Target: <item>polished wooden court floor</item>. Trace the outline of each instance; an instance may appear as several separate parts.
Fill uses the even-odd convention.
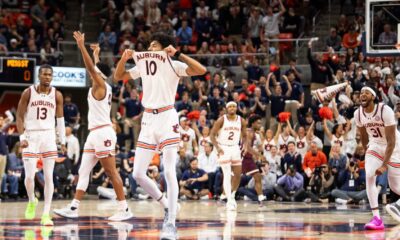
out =
[[[363,225],[370,219],[371,215],[368,206],[338,206],[334,204],[317,204],[265,202],[264,206],[239,200],[237,212],[227,212],[222,203],[210,200],[208,201],[180,201],[181,208],[177,222],[179,239],[336,239],[400,239],[400,225],[386,213],[382,213],[386,227],[385,231],[369,232],[363,231]],[[79,219],[65,219],[54,216],[55,227],[41,227],[38,222],[43,205],[41,201],[37,209],[37,218],[33,220],[24,220],[25,202],[0,202],[0,239],[116,239],[120,240],[129,239],[159,239],[160,230],[162,223],[163,211],[160,205],[154,201],[129,201],[129,205],[136,217],[126,222],[108,222],[106,217],[112,214],[116,207],[116,203],[110,200],[89,199],[81,202]],[[70,201],[53,201],[53,208],[64,206]]]

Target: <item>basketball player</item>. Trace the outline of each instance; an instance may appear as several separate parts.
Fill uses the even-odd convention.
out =
[[[68,206],[64,208],[54,210],[55,213],[63,217],[72,218],[77,218],[80,203],[88,187],[90,174],[93,168],[99,161],[110,179],[116,193],[118,202],[118,211],[112,216],[108,218],[111,221],[123,221],[134,217],[128,207],[123,189],[123,184],[120,175],[116,168],[115,155],[116,133],[112,127],[112,123],[110,118],[112,91],[111,87],[106,82],[107,76],[112,75],[109,67],[105,64],[99,63],[99,57],[100,47],[96,44],[91,45],[95,62],[94,64],[85,46],[85,41],[84,34],[75,31],[73,35],[81,52],[86,68],[90,75],[92,82],[92,86],[89,90],[88,97],[88,104],[89,108],[88,115],[89,134],[85,143],[82,158],[82,162],[79,171],[79,178],[74,198]]]
[[[265,198],[262,191],[262,181],[261,183],[262,178],[260,169],[258,163],[266,158],[261,154],[262,148],[261,138],[258,133],[260,129],[261,125],[261,117],[258,115],[253,115],[248,119],[247,138],[249,143],[247,149],[245,148],[243,152],[244,153],[243,157],[242,166],[242,173],[253,177],[255,182],[255,189],[257,193],[258,197],[258,201],[260,205]]]
[[[400,154],[400,134],[395,127],[397,126],[393,110],[382,103],[378,103],[377,92],[371,87],[366,86],[361,89],[361,107],[355,111],[354,115],[357,126],[361,134],[361,139],[364,149],[367,149],[365,158],[366,182],[367,193],[371,209],[372,209],[373,217],[371,221],[365,225],[365,230],[380,230],[384,229],[384,225],[379,213],[378,204],[378,198],[379,192],[376,185],[376,176],[388,171],[388,180],[390,187],[396,194],[400,195],[400,162],[399,158]],[[400,221],[400,199],[397,202],[386,206],[386,209],[393,218]]]
[[[145,108],[142,120],[142,125],[135,154],[135,166],[133,171],[133,175],[136,180],[151,196],[162,204],[165,210],[165,214],[163,228],[161,234],[161,238],[172,239],[176,239],[177,235],[175,224],[177,209],[177,204],[179,189],[175,170],[178,146],[180,141],[178,115],[174,107],[174,102],[178,84],[180,77],[202,75],[206,73],[206,68],[197,61],[182,53],[176,50],[174,46],[174,38],[170,36],[162,34],[153,34],[151,42],[148,50],[151,52],[135,52],[132,50],[125,50],[120,60],[117,65],[114,75],[114,80],[127,79],[135,79],[142,78],[143,94],[142,103]],[[146,174],[149,165],[153,156],[155,151],[162,151],[163,155],[163,165],[165,169],[165,176],[167,184],[167,194],[168,198],[165,198],[154,182]],[[126,72],[125,67],[126,62],[133,57],[137,65]],[[173,61],[169,58],[173,56],[181,61]]]
[[[218,155],[218,162],[222,168],[223,176],[223,186],[225,194],[227,198],[227,210],[236,210],[237,206],[235,199],[235,194],[239,186],[241,178],[242,164],[241,158],[240,141],[247,145],[248,144],[247,139],[246,124],[245,120],[236,114],[237,110],[237,104],[232,101],[226,104],[227,113],[225,114],[216,121],[211,131],[211,140],[214,146],[216,147]],[[231,181],[232,171],[233,173],[233,178]]]
[[[35,218],[35,212],[38,201],[35,197],[34,190],[34,179],[36,171],[37,160],[41,158],[43,162],[43,169],[45,181],[44,194],[45,203],[41,220],[41,225],[52,226],[54,225],[49,214],[54,189],[53,176],[54,167],[57,156],[56,134],[55,129],[57,124],[57,130],[62,151],[66,152],[65,143],[65,130],[63,108],[63,95],[53,87],[50,86],[53,74],[53,68],[49,65],[42,65],[39,69],[39,85],[33,85],[24,90],[18,105],[17,114],[17,128],[20,135],[21,148],[23,148],[22,158],[24,162],[25,178],[25,185],[29,201],[25,213],[25,219],[31,219]]]

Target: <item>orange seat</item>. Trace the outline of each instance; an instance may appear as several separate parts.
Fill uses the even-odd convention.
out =
[[[279,50],[282,51],[289,51],[293,49],[293,42],[289,41],[282,41],[284,42],[279,42]],[[293,34],[291,33],[280,33],[279,35],[279,39],[291,39],[293,38]]]

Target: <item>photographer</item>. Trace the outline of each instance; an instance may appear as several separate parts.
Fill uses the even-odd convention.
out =
[[[348,166],[346,170],[339,175],[339,189],[334,189],[331,194],[335,198],[336,198],[335,202],[341,204],[346,204],[356,202],[367,199],[367,194],[365,188],[365,175],[359,173],[359,168],[357,164],[353,161],[351,161]]]
[[[302,201],[306,198],[306,193],[304,189],[303,190],[304,181],[303,176],[299,173],[298,173],[293,165],[290,165],[285,175],[278,179],[277,183],[274,188],[274,189],[277,194],[281,198],[285,201],[292,201],[290,202],[298,201]]]
[[[329,197],[330,196],[330,192],[332,189],[334,185],[334,176],[333,176],[330,168],[329,168],[327,164],[324,164],[320,167],[315,168],[314,172],[311,177],[309,185],[311,188],[311,192],[307,192],[309,196],[313,202],[324,202],[320,199],[325,199]]]

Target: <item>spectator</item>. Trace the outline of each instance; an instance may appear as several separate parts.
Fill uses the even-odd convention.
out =
[[[198,34],[197,47],[198,47],[204,43],[202,42],[209,42],[210,40],[210,36],[212,23],[211,19],[208,18],[204,10],[201,10],[200,13],[200,17],[196,19],[195,28],[195,29]]]
[[[223,107],[225,103],[224,104],[224,100],[220,95],[220,91],[218,87],[214,87],[212,91],[212,96],[208,96],[207,100],[209,104],[210,112],[210,118],[216,120],[219,116],[220,111]]]
[[[5,119],[4,117],[0,115],[0,182],[2,179],[6,169],[8,150],[8,136],[13,133],[15,129],[14,128],[10,128],[9,127],[8,132],[5,132],[9,125],[14,119],[13,116],[9,110],[5,113],[7,116]],[[1,194],[1,189],[0,192]]]
[[[295,72],[293,72],[289,71],[286,76],[286,77],[288,81],[286,81],[281,84],[282,86],[282,91],[284,92],[288,92],[288,82],[291,86],[291,90],[292,89],[290,97],[287,99],[290,101],[286,101],[285,106],[285,111],[291,113],[291,117],[293,125],[295,127],[298,123],[298,109],[303,108],[304,106],[304,91],[301,83],[295,81],[296,77]]]
[[[294,8],[289,8],[287,14],[285,14],[283,22],[283,29],[285,33],[291,33],[293,34],[293,38],[297,38],[299,36],[301,29],[302,20],[299,15],[296,14]]]
[[[185,20],[183,22],[182,20],[182,25],[178,30],[176,35],[179,40],[179,44],[182,45],[190,45],[192,41],[192,29],[189,25],[188,27],[188,22],[189,21]]]
[[[260,13],[260,8],[258,7],[253,7],[251,10],[249,19],[248,20],[247,25],[249,29],[249,35],[254,47],[257,49],[260,47],[261,42],[260,33],[263,22],[263,18]]]
[[[19,57],[22,55],[16,53],[16,52],[20,52],[21,49],[20,48],[18,41],[14,38],[13,37],[10,41],[10,46],[9,44],[8,51],[11,52],[15,52],[10,55],[16,56],[20,56]]]
[[[296,152],[296,149],[295,142],[291,141],[287,144],[288,149],[287,153],[282,157],[280,166],[281,168],[281,172],[283,173],[287,172],[288,168],[291,166],[293,166],[295,168],[296,172],[302,173],[303,172],[302,165],[302,158],[300,154]]]
[[[192,104],[189,100],[189,93],[186,91],[184,91],[182,95],[182,100],[176,103],[176,108],[179,115],[185,115],[192,111]]]
[[[30,11],[32,20],[32,25],[39,34],[42,34],[45,26],[46,26],[46,11],[45,0],[37,0],[37,3],[33,6],[32,7]]]
[[[66,124],[67,125],[71,127],[75,130],[77,130],[79,127],[80,113],[78,108],[76,104],[71,102],[71,94],[65,94],[64,101],[64,116]]]
[[[102,51],[101,52],[101,58],[106,60],[104,62],[111,66],[113,65],[113,51],[114,53],[115,46],[117,39],[116,35],[114,31],[113,32],[111,26],[112,25],[106,24],[104,28],[104,31],[100,33],[98,40],[99,43]]]
[[[343,48],[348,49],[353,49],[357,48],[360,44],[360,42],[358,39],[358,37],[359,33],[355,31],[354,25],[349,28],[349,32],[345,33],[343,37],[342,46]]]
[[[249,83],[252,84],[253,82],[258,83],[259,79],[265,74],[259,64],[259,59],[252,57],[251,56],[250,60],[245,60],[243,66],[247,73]],[[254,51],[251,53],[255,53],[255,49]],[[245,53],[245,51],[241,51],[244,53]],[[261,115],[264,116],[265,114]]]
[[[147,13],[146,24],[149,28],[153,23],[160,23],[161,17],[161,11],[159,7],[157,5],[157,1],[155,0],[151,0],[149,6],[146,10]]]
[[[332,145],[332,147],[331,152],[329,158],[329,166],[332,170],[332,173],[335,177],[336,179],[339,175],[339,174],[346,170],[347,162],[347,156],[341,153],[341,149],[340,144],[336,143]]]
[[[282,199],[285,201],[291,201],[291,202],[304,200],[305,196],[305,192],[303,188],[304,182],[303,176],[299,173],[298,173],[293,165],[290,165],[287,170],[285,175],[278,179],[277,183],[274,188],[275,191],[280,198],[277,199]]]
[[[395,45],[397,42],[397,36],[396,32],[391,31],[391,27],[390,24],[385,24],[384,27],[384,32],[382,32],[379,36],[378,44],[387,45]]]
[[[284,111],[285,107],[285,101],[291,96],[292,88],[290,83],[286,76],[284,78],[286,82],[287,86],[287,91],[283,92],[280,84],[276,82],[274,86],[274,94],[271,92],[269,87],[270,85],[270,80],[275,77],[275,76],[272,72],[268,74],[266,86],[266,90],[267,94],[271,101],[271,113],[270,128],[274,128],[275,124],[276,124],[279,113]]]
[[[122,87],[120,94],[120,103],[124,104],[125,108],[124,124],[124,132],[126,137],[125,144],[125,151],[129,151],[135,149],[137,141],[140,131],[141,127],[141,123],[140,123],[143,112],[143,108],[139,99],[137,91],[131,84],[125,84],[127,92],[125,97],[123,97],[124,87]]]
[[[266,114],[266,108],[269,103],[267,98],[263,97],[261,94],[261,89],[258,87],[256,87],[254,91],[254,97],[250,102],[250,112],[257,115],[261,116],[265,116]]]
[[[42,47],[40,51],[41,64],[57,65],[57,60],[55,54],[55,50],[56,49],[52,48],[51,43],[49,40],[45,40]]]
[[[277,177],[276,174],[272,173],[269,168],[269,162],[265,161],[263,161],[261,166],[262,174],[262,190],[265,197],[266,197],[265,200],[272,199],[273,199],[274,193],[274,185],[275,187],[277,181]],[[258,201],[258,197],[255,188],[255,181],[253,177],[249,182],[247,186],[248,187],[240,187],[238,190],[238,194],[244,195],[245,200],[249,199],[253,201]]]
[[[190,160],[191,158],[186,154],[186,150],[185,147],[180,147],[178,151],[178,156],[177,163],[176,167],[177,177],[178,180],[182,178],[182,174],[190,167]]]
[[[286,77],[290,72],[293,72],[295,75],[295,82],[301,83],[302,77],[302,70],[296,66],[297,62],[297,59],[295,58],[291,58],[289,61],[289,68],[285,73]]]
[[[179,181],[180,189],[180,195],[192,200],[198,200],[204,196],[206,196],[209,194],[209,190],[205,187],[208,180],[208,174],[202,169],[198,168],[198,159],[194,158],[190,160],[190,168],[185,171],[182,176],[181,180]]]
[[[278,38],[280,32],[279,31],[279,19],[286,11],[286,10],[281,0],[279,0],[280,7],[280,11],[278,13],[274,13],[273,11],[273,7],[272,6],[268,6],[266,15],[263,19],[264,32],[264,36],[265,40],[270,39],[274,39]]]
[[[9,197],[12,198],[16,199],[19,193],[18,191],[19,187],[19,182],[23,180],[22,179],[21,177],[23,172],[24,172],[24,168],[22,158],[22,149],[20,148],[20,144],[21,143],[17,142],[14,147],[12,151],[8,156],[7,166],[6,173],[2,178],[2,184],[1,182],[2,190],[2,194],[7,194],[8,192]],[[7,183],[9,184],[9,188],[7,188]]]
[[[312,175],[309,184],[310,188],[311,186],[311,191],[309,195],[314,202],[322,202],[321,198],[322,199],[325,199],[329,197],[332,189],[333,189],[334,185],[334,177],[330,170],[330,169],[327,164],[324,164],[320,166],[322,167],[316,168],[316,170]]]
[[[307,152],[304,158],[303,165],[303,170],[305,174],[306,180],[310,179],[310,178],[316,167],[320,167],[323,164],[327,164],[327,159],[324,153],[318,149],[317,145],[315,141],[312,141],[310,147],[310,151]]]
[[[308,44],[308,48],[307,57],[310,64],[311,70],[311,83],[310,90],[316,90],[320,88],[326,87],[327,85],[333,81],[332,73],[328,64],[323,62],[322,54],[317,53],[315,56],[315,60],[311,55],[312,40],[310,40]]]
[[[242,13],[241,6],[238,4],[232,4],[229,9],[229,14],[227,18],[223,23],[225,26],[226,33],[229,37],[230,42],[239,42],[241,41],[243,32],[242,33],[243,26],[246,24],[245,19]]]
[[[216,188],[215,183],[215,179],[218,168],[217,159],[218,159],[217,155],[215,151],[213,151],[213,145],[209,142],[205,142],[204,145],[204,153],[200,154],[199,154],[198,158],[199,168],[204,170],[207,173],[208,177],[208,188],[209,192],[215,195],[215,193],[214,189]]]
[[[365,175],[360,174],[358,166],[355,162],[350,162],[350,163],[346,170],[339,175],[339,184],[338,189],[334,189],[331,194],[336,199],[336,203],[342,204],[346,204],[354,202],[358,202],[362,200],[367,200],[367,194],[365,188]]]
[[[330,46],[333,50],[337,51],[340,51],[341,47],[342,40],[340,36],[337,33],[336,27],[335,29],[334,27],[330,29],[330,34],[326,39],[326,45],[329,49]]]
[[[201,43],[201,47],[197,52],[197,54],[204,55],[211,54],[211,52],[209,50],[208,42],[204,41]],[[211,62],[209,57],[205,56],[206,57],[199,57],[198,59],[200,63],[206,66],[209,66]]]
[[[125,5],[124,8],[124,10],[120,13],[119,18],[120,23],[121,21],[120,31],[122,32],[126,30],[128,30],[131,32],[133,32],[133,22],[134,18],[133,14],[130,9],[129,6],[130,5]]]
[[[80,146],[78,138],[72,134],[73,129],[69,126],[66,126],[66,142],[67,154],[67,158],[74,162],[75,167],[77,164],[78,166],[80,155]]]

